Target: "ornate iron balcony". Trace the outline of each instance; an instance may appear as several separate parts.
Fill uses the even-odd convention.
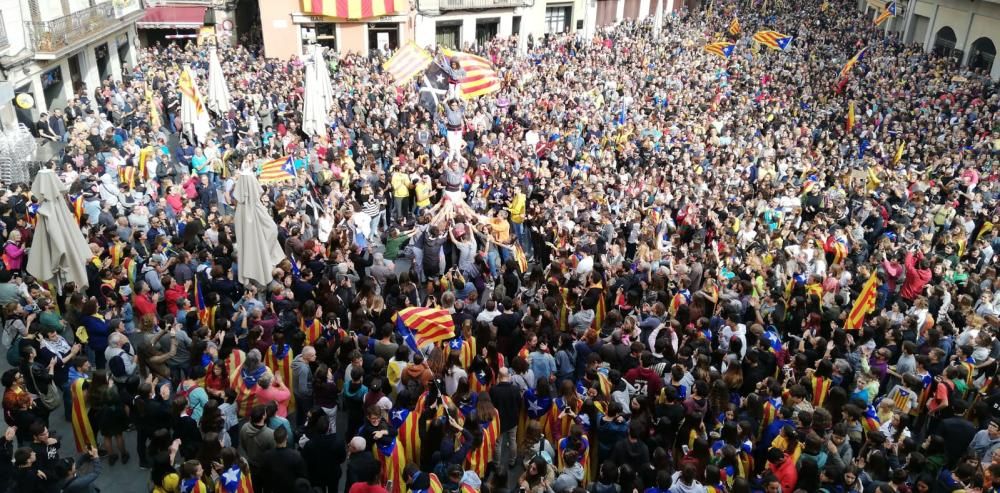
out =
[[[25,21],[26,29],[29,34],[30,47],[36,52],[56,52],[62,49],[75,46],[97,32],[114,25],[118,22],[112,2],[105,2],[49,21],[37,22]]]
[[[469,10],[482,9],[505,8],[510,8],[519,7],[525,5],[525,0],[439,0],[439,10],[443,11],[450,10]]]

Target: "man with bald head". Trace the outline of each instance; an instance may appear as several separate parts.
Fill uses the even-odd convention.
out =
[[[496,449],[494,456],[495,464],[498,468],[505,463],[503,459],[507,458],[507,463],[511,468],[517,459],[516,454],[517,449],[516,440],[517,424],[522,396],[520,388],[511,382],[509,369],[504,367],[499,370],[498,383],[491,388],[489,392],[493,402],[500,416],[500,435],[497,440]]]
[[[292,362],[293,382],[289,382],[292,391],[297,405],[296,420],[297,426],[303,426],[305,419],[306,411],[312,408],[313,400],[313,384],[312,380],[313,376],[313,370],[311,366],[316,360],[316,351],[314,347],[310,346],[304,346],[300,354],[295,357]]]

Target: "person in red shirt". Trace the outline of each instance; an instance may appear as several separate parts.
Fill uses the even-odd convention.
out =
[[[164,288],[164,298],[168,312],[175,316],[177,315],[178,309],[177,301],[182,298],[186,298],[187,294],[187,290],[186,287],[177,282],[170,275],[164,275],[162,281]]]
[[[649,368],[654,362],[654,357],[650,351],[643,351],[640,356],[639,362],[639,366],[628,371],[623,378],[637,388],[638,395],[645,397],[655,397],[659,395],[660,391],[663,386],[663,380],[657,373]]]
[[[795,487],[798,479],[798,475],[795,463],[785,452],[778,448],[772,448],[768,452],[768,469],[777,479],[780,483],[782,492],[790,492],[795,491]]]
[[[906,273],[904,283],[900,291],[900,296],[911,304],[920,295],[922,290],[931,279],[932,273],[927,261],[924,257],[923,252],[919,252],[915,255],[911,252],[907,252],[905,259],[905,265]]]
[[[149,285],[144,282],[137,282],[139,288],[139,292],[134,299],[134,309],[136,316],[136,320],[140,320],[146,315],[151,315],[156,321],[156,306],[159,300],[159,293],[151,295]]]

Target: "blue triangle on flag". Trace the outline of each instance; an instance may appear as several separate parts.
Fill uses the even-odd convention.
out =
[[[286,160],[284,164],[282,166],[282,170],[292,175],[296,174],[295,173],[292,159],[290,155]]]
[[[724,54],[727,58],[730,57],[734,50],[735,46],[736,45],[730,45],[723,49]]]
[[[783,50],[787,49],[788,45],[789,45],[793,38],[792,36],[788,36],[786,37],[780,38],[776,41],[780,49]]]

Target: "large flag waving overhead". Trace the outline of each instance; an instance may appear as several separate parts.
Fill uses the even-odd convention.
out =
[[[383,69],[392,75],[396,85],[401,85],[407,82],[422,71],[426,69],[432,60],[432,56],[425,50],[410,42],[402,47],[388,60],[383,65]]]
[[[878,26],[885,21],[891,17],[895,17],[897,13],[897,9],[895,1],[890,1],[885,7],[878,17],[874,21],[874,26]]]
[[[845,329],[850,330],[861,329],[866,315],[875,309],[876,305],[877,292],[877,274],[873,272],[859,294],[845,322]]]
[[[868,48],[866,47],[859,51],[850,59],[846,63],[840,72],[839,78],[843,79],[849,76],[852,69],[858,62],[862,60]]]
[[[441,67],[436,63],[431,63],[427,67],[423,75],[423,82],[419,90],[419,104],[433,115],[437,113],[438,105],[444,101],[448,88],[448,79],[447,75]]]
[[[774,31],[760,31],[753,34],[753,39],[757,42],[776,50],[782,51],[787,49],[794,37]]]
[[[397,12],[397,2],[393,0],[301,0],[302,10],[304,14],[350,19],[359,19],[383,16]],[[400,1],[399,5],[406,5]]]
[[[260,165],[258,179],[261,184],[265,184],[287,180],[295,177],[295,171],[294,164],[290,155],[266,162]]]
[[[500,79],[496,71],[488,60],[482,57],[463,52],[458,52],[444,49],[443,53],[449,58],[458,62],[465,75],[459,82],[459,94],[464,100],[492,93],[500,89]]]
[[[415,351],[427,344],[454,338],[454,320],[447,310],[424,307],[408,307],[399,311],[394,317],[398,332],[403,336],[404,340],[411,349]]]
[[[734,18],[729,25],[728,31],[731,35],[736,36],[741,33],[741,27],[739,22],[737,18]]]
[[[185,67],[181,73],[178,83],[181,94],[181,118],[186,131],[191,132],[199,139],[203,143],[212,127],[209,115],[204,100],[200,94],[194,77],[189,67]]]
[[[707,52],[714,54],[723,58],[728,59],[734,51],[735,45],[734,43],[726,42],[716,42],[712,43],[706,44],[704,48]]]

